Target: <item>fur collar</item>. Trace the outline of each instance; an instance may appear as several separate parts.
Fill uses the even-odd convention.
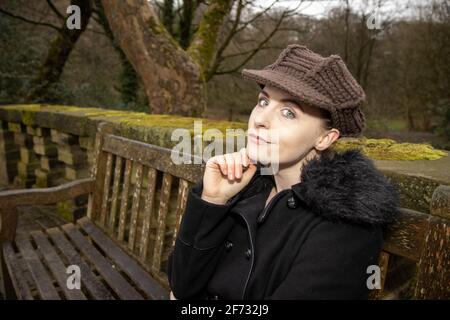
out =
[[[351,149],[340,153],[336,152],[320,159],[314,159],[304,165],[301,175],[301,182],[292,186],[292,190],[297,199],[313,212],[323,218],[335,221],[340,220],[358,224],[371,225],[383,225],[390,222],[397,211],[399,196],[397,190],[374,165],[371,159],[364,155],[359,150]],[[273,176],[261,176],[259,166],[252,180],[264,181],[264,184],[250,182],[245,194],[259,192],[273,182]],[[261,180],[257,177],[266,177]]]

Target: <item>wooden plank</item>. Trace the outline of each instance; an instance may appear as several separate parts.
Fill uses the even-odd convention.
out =
[[[147,258],[149,242],[150,234],[150,228],[155,195],[156,191],[156,185],[157,171],[153,168],[149,168],[148,173],[148,183],[146,199],[145,207],[144,212],[144,217],[140,245],[141,243],[140,252],[140,259],[145,263]]]
[[[123,242],[125,232],[126,220],[126,216],[128,208],[128,201],[130,181],[130,177],[132,165],[132,161],[127,159],[125,164],[124,183],[122,191],[121,203],[120,212],[119,224],[118,235],[118,241]]]
[[[415,290],[415,299],[439,299],[450,300],[450,220],[434,217],[430,220],[430,226],[426,236],[424,249],[420,258],[418,265],[417,284]]]
[[[24,271],[20,269],[20,264],[12,246],[10,242],[5,242],[2,247],[3,249],[3,255],[7,270],[11,278],[12,283],[18,300],[33,300],[31,290],[24,275]]]
[[[108,202],[110,186],[111,181],[113,156],[111,153],[108,153],[107,156],[106,166],[106,170],[103,189],[103,196],[100,215],[100,219],[99,223],[103,226],[106,226],[106,219],[108,207]]]
[[[430,211],[431,215],[440,217],[445,219],[450,220],[450,186],[446,185],[439,185],[434,191],[432,197],[430,205]]]
[[[59,300],[61,299],[54,285],[52,280],[46,270],[43,264],[36,253],[28,239],[22,236],[18,236],[15,241],[16,244],[31,274],[34,281],[35,281],[38,292],[42,299],[47,300]]]
[[[384,234],[384,245],[383,250],[415,261],[419,260],[423,247],[425,237],[425,233],[428,227],[430,216],[426,214],[403,208],[401,208],[391,224],[389,224]]]
[[[180,225],[182,219],[182,215],[185,209],[189,190],[189,182],[183,179],[179,179],[179,184],[177,198],[176,213],[175,220],[175,224],[173,232],[173,236],[171,246],[173,248],[175,244],[177,235]]]
[[[113,192],[112,191],[111,207],[109,223],[109,231],[111,235],[112,233],[113,235],[115,226],[117,211],[117,205],[119,194],[119,188],[121,179],[122,165],[122,161],[123,157],[117,156],[116,159],[114,175]]]
[[[108,284],[117,294],[122,299],[129,299],[142,300],[143,298],[113,267],[100,253],[81,233],[74,224],[67,224],[61,227],[82,252],[95,266],[98,271],[103,277]]]
[[[19,206],[49,204],[53,204],[62,201],[74,198],[81,195],[93,192],[94,182],[90,177],[85,179],[81,179],[63,184],[59,186],[47,188],[26,189],[20,190],[9,190],[0,192],[0,203],[2,204],[2,208],[11,208]]]
[[[163,251],[165,234],[166,222],[166,218],[169,206],[171,186],[172,182],[172,177],[169,173],[164,173],[160,198],[160,205],[158,213],[156,236],[153,256],[152,261],[152,272],[159,273],[161,266],[162,255]]]
[[[70,241],[66,238],[61,230],[57,228],[51,228],[46,230],[46,232],[51,238],[57,247],[69,264],[79,266],[81,271],[82,276],[81,278],[82,284],[87,290],[92,297],[97,300],[110,300],[114,299],[113,295],[109,291],[105,285],[100,281],[99,281],[90,268],[73,246]]]
[[[18,212],[16,207],[4,207],[0,207],[0,243],[5,242],[10,242],[14,240],[16,233],[18,221]],[[3,206],[3,202],[0,202]]]
[[[130,251],[134,250],[136,235],[137,224],[141,194],[141,190],[143,177],[143,168],[142,164],[138,163],[136,165],[136,172],[135,177],[136,181],[133,196],[131,214],[130,227],[129,232],[128,247]]]
[[[381,273],[380,278],[380,282],[381,289],[374,289],[370,291],[369,296],[370,299],[374,300],[382,298],[384,290],[386,277],[388,268],[390,254],[386,252],[382,251],[381,252],[378,261],[378,265],[380,268]]]
[[[86,296],[82,293],[81,289],[71,289],[67,288],[67,276],[66,272],[67,268],[62,261],[44,234],[40,231],[34,231],[30,233],[30,234],[36,243],[47,265],[67,298],[73,300],[86,300]]]
[[[121,249],[97,227],[86,218],[83,218],[77,221],[79,224],[99,247],[134,281],[137,286],[143,290],[150,299],[168,299],[168,292],[163,288],[140,266],[128,255]]]
[[[103,146],[103,150],[120,156],[127,159],[141,163],[146,166],[151,167],[163,172],[166,172],[174,176],[182,178],[191,182],[198,182],[202,178],[205,164],[202,158],[196,155],[191,155],[192,163],[188,164],[176,164],[172,159],[172,150],[167,148],[162,147],[109,134],[105,135],[105,142]]]
[[[103,196],[103,192],[104,182],[106,172],[107,152],[103,152],[104,138],[106,133],[111,133],[112,129],[111,125],[105,122],[101,122],[98,126],[96,134],[94,154],[94,164],[91,166],[92,170],[92,176],[95,180],[94,192],[92,194],[89,199],[88,208],[88,217],[93,221],[97,221],[97,215],[100,214]]]

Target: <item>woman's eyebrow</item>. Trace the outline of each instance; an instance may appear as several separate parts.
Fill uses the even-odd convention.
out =
[[[299,108],[302,112],[305,112],[298,100],[286,98],[284,98],[279,101],[281,102],[289,102],[293,104]],[[260,93],[264,95],[268,98],[270,99],[270,95],[264,90],[263,89]]]

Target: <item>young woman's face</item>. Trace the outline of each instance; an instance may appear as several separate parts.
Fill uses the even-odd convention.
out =
[[[250,116],[248,126],[248,141],[247,146],[249,158],[264,164],[273,163],[278,163],[279,166],[293,164],[304,158],[315,144],[320,136],[323,132],[322,124],[322,120],[318,109],[296,103],[294,98],[283,91],[271,86],[265,86],[258,95],[257,102]],[[254,137],[259,135],[260,139]]]

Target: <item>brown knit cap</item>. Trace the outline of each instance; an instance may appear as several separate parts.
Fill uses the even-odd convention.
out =
[[[340,137],[353,137],[360,136],[365,127],[365,116],[360,108],[365,100],[365,92],[350,73],[341,57],[337,55],[332,55],[328,57],[324,57],[299,44],[290,44],[281,53],[275,62],[265,67],[261,70],[243,69],[241,74],[244,79],[253,80],[262,85],[269,85],[282,90],[297,99],[302,103],[327,110],[331,113],[332,126],[340,131]]]

